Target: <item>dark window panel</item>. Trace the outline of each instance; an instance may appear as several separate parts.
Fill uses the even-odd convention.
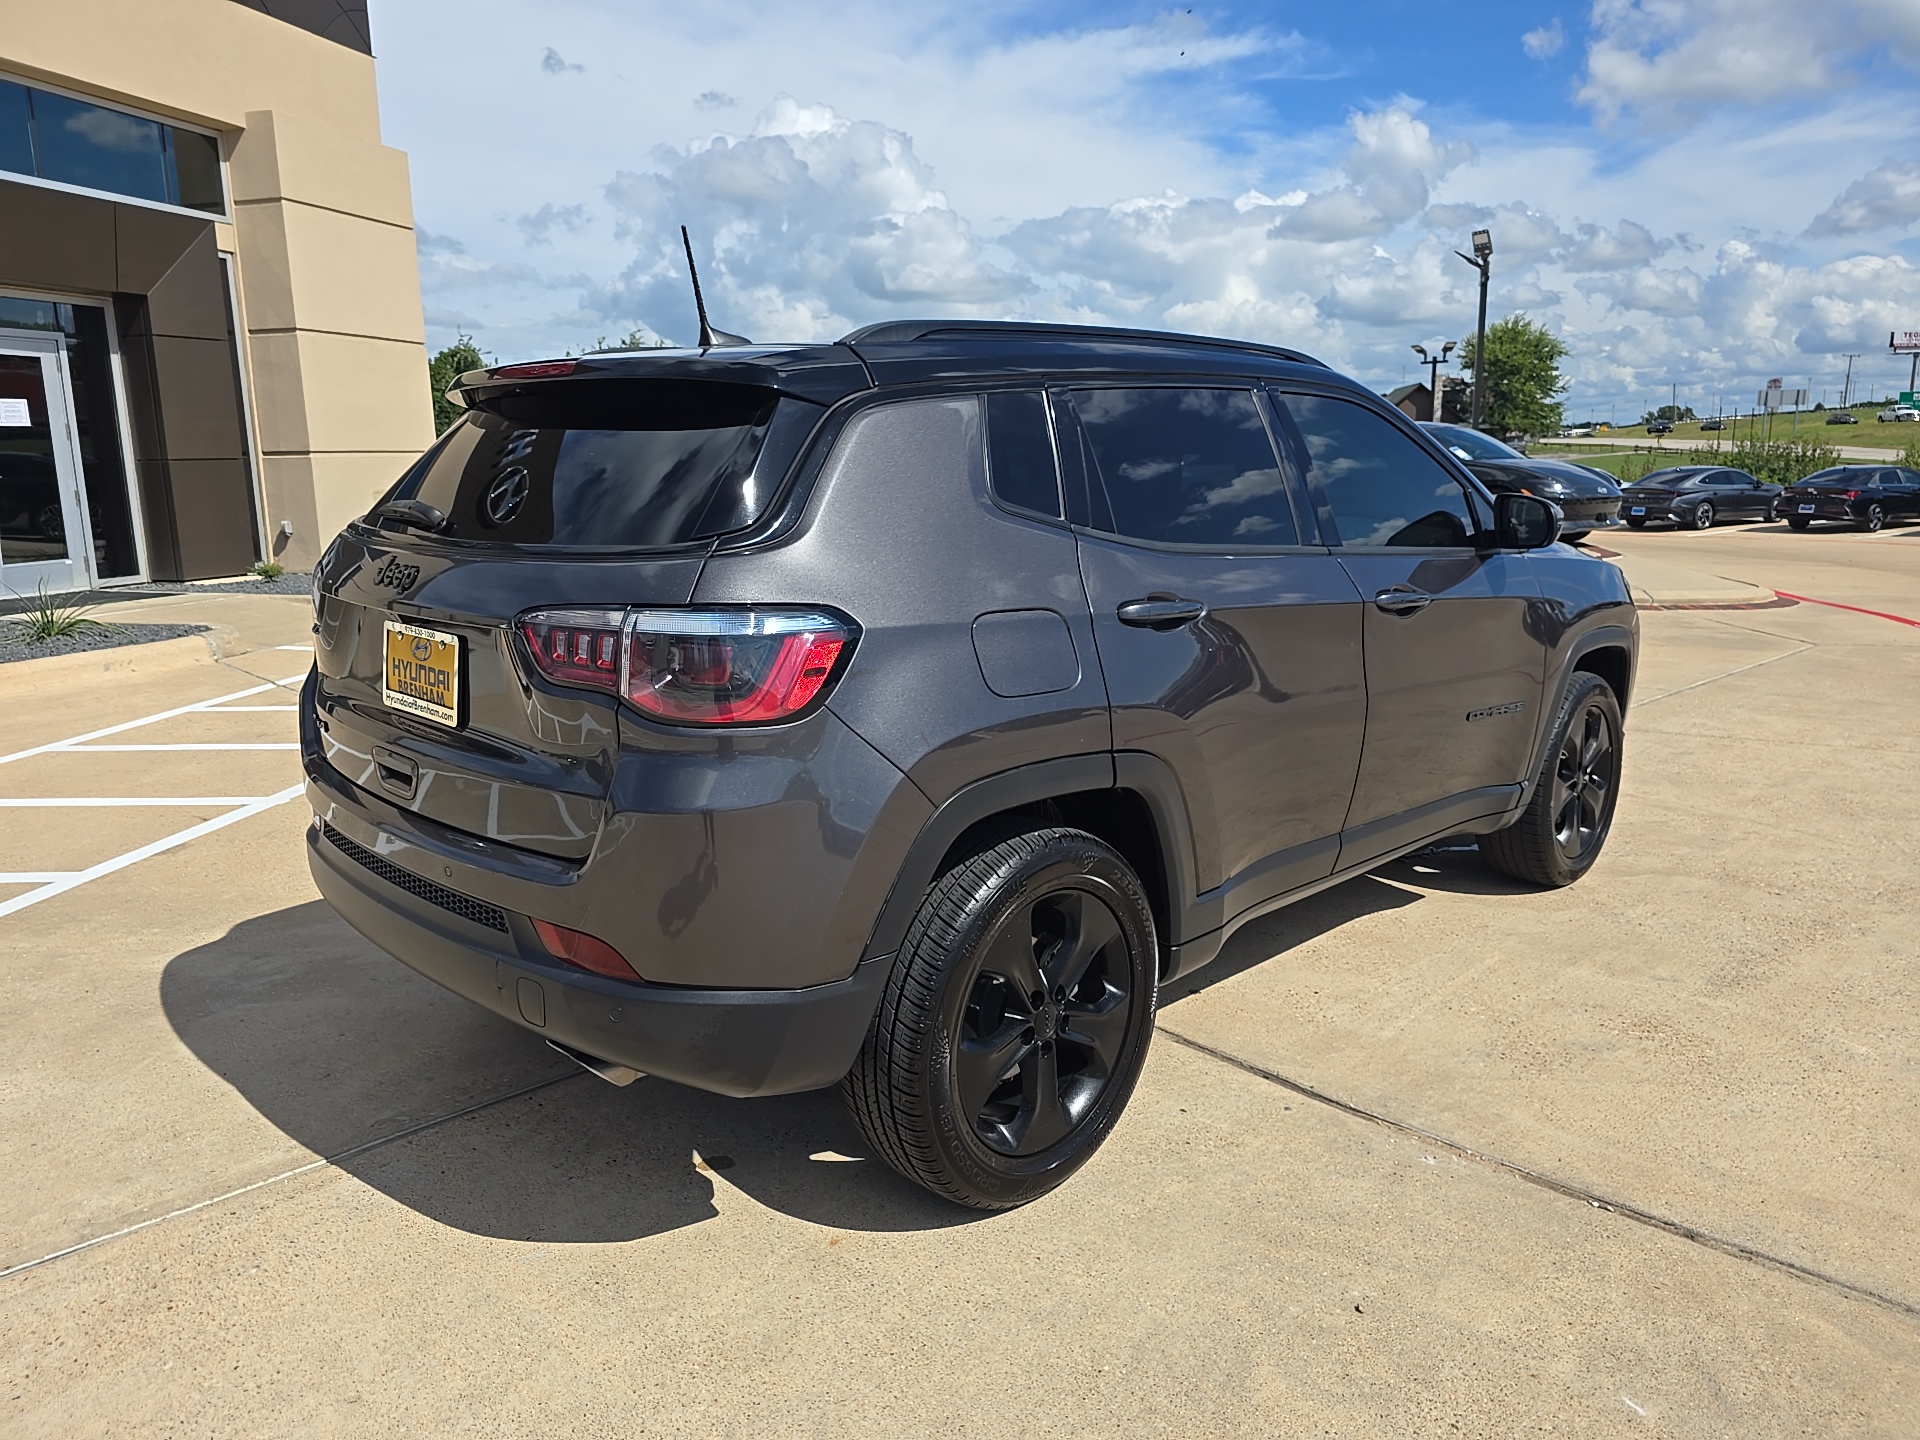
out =
[[[1451,547],[1471,544],[1474,522],[1461,485],[1432,457],[1385,418],[1360,405],[1323,396],[1289,394],[1283,397],[1306,449],[1312,475],[1324,492],[1345,545],[1361,547]]]
[[[12,82],[0,80],[0,170],[26,175],[35,174],[31,126],[31,105],[28,88]]]
[[[176,177],[176,203],[184,207],[220,214],[225,211],[218,142],[214,137],[178,128],[170,128],[170,138]]]
[[[1061,514],[1060,487],[1044,396],[1036,392],[998,392],[987,395],[990,481],[994,495],[1007,505],[1057,518]]]
[[[34,124],[41,178],[170,204],[163,126],[154,121],[36,89],[33,93]]]
[[[1111,508],[1113,533],[1144,541],[1234,550],[1300,544],[1288,491],[1289,484],[1252,393],[1240,389],[1118,387],[1073,391],[1074,406],[1092,453],[1096,484]]]

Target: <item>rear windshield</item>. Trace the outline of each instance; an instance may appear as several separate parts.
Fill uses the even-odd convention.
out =
[[[431,504],[448,518],[441,535],[459,541],[506,545],[600,549],[665,548],[705,539],[750,525],[763,513],[821,408],[759,387],[700,381],[584,381],[554,384],[485,401],[469,412],[410,470],[383,500],[415,499]]]

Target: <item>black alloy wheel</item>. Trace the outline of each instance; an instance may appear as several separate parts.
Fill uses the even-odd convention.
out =
[[[57,502],[43,506],[34,516],[33,523],[34,529],[40,538],[52,541],[60,541],[65,539],[65,527],[63,511]]]
[[[999,1154],[1032,1156],[1061,1141],[1085,1118],[1122,1061],[1132,1004],[1120,922],[1103,898],[1086,890],[1058,889],[1018,908],[1005,920],[980,961],[971,986],[954,1061],[960,1102],[979,1139]]]
[[[1062,827],[1025,833],[963,860],[934,883],[908,931],[862,1051],[842,1085],[855,1119],[878,1153],[910,1180],[961,1204],[996,1210],[1026,1203],[1060,1184],[1099,1147],[1131,1095],[1151,1038],[1159,966],[1152,911],[1137,878],[1121,856],[1094,836]]]
[[[1599,704],[1588,703],[1564,735],[1555,764],[1551,805],[1554,818],[1554,841],[1570,864],[1579,864],[1603,839],[1611,816],[1619,767],[1617,746],[1610,719]]]
[[[1696,508],[1691,519],[1692,528],[1703,531],[1709,529],[1713,525],[1715,517],[1714,508],[1710,502],[1702,502]]]
[[[1549,749],[1521,815],[1505,829],[1480,837],[1479,850],[1494,868],[1517,879],[1544,886],[1562,887],[1581,877],[1596,862],[1609,833],[1617,799],[1622,750],[1621,710],[1611,687],[1597,675],[1576,672],[1563,701]]]
[[[1879,532],[1884,526],[1887,514],[1881,502],[1871,502],[1862,513],[1861,520],[1862,528],[1870,533]]]

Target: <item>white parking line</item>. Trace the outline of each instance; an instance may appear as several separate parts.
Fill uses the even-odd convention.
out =
[[[0,884],[41,884],[63,880],[79,872],[62,871],[58,872],[0,872]]]
[[[294,713],[299,707],[295,705],[222,705],[208,713]]]
[[[96,730],[80,735],[0,756],[0,765],[71,747],[183,715],[210,710],[232,701],[303,683],[306,677],[304,673],[278,681],[274,681]]]
[[[168,807],[223,808],[256,804],[270,797],[248,796],[244,797],[0,797],[0,808]]]
[[[151,857],[300,797],[304,791],[304,784],[296,784],[276,794],[253,800],[225,813],[80,871],[69,873],[36,889],[0,902],[0,918],[4,918],[28,907],[130,866]]]
[[[62,747],[58,753],[205,752],[242,751],[294,751],[300,748],[298,742],[272,743],[195,743],[72,745]]]

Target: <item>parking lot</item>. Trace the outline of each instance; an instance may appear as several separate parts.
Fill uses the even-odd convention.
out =
[[[293,707],[309,619],[304,599],[208,595],[115,608],[224,626],[220,661],[189,640],[0,683],[0,939],[15,977],[0,1000],[0,1347],[9,1358],[0,1421],[6,1435],[275,1434],[1021,1435],[1026,1434],[1878,1434],[1920,1432],[1920,950],[1914,925],[1920,797],[1920,525],[1869,536],[1757,526],[1608,538],[1609,547],[1802,598],[1758,607],[1649,609],[1614,838],[1593,873],[1570,890],[1532,894],[1446,848],[1399,862],[1241,930],[1218,962],[1166,994],[1149,1068],[1113,1140],[1067,1187],[1025,1210],[988,1217],[942,1205],[868,1158],[835,1093],[732,1102],[650,1080],[617,1090],[372,950],[319,902],[305,869]]]

